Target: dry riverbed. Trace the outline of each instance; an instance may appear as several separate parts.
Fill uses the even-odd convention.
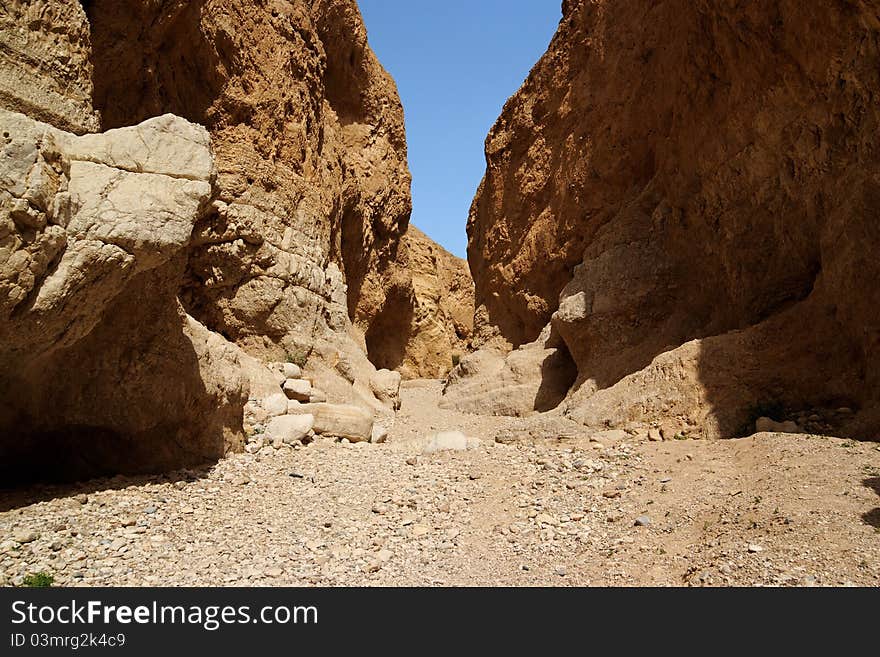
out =
[[[51,573],[57,585],[761,585],[879,585],[880,581],[880,445],[835,438],[765,433],[741,440],[597,443],[560,420],[474,417],[438,409],[439,383],[418,381],[402,389],[403,403],[386,444],[347,444],[325,439],[299,449],[266,447],[257,455],[239,454],[202,469],[154,477],[101,479],[72,486],[46,486],[0,493],[0,584],[19,585],[28,573]],[[421,454],[422,444],[433,431],[459,430],[481,439],[481,446],[465,451]]]

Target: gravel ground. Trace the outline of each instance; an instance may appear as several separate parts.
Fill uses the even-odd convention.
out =
[[[44,486],[0,493],[0,584],[19,585],[27,574],[51,573],[57,585],[331,586],[526,585],[866,585],[880,585],[880,445],[819,436],[766,433],[733,441],[596,442],[563,420],[546,416],[525,420],[468,416],[438,409],[439,383],[418,381],[403,387],[403,404],[385,445],[349,444],[323,439],[300,449],[266,447],[257,455],[239,454],[205,468],[154,477],[100,479],[72,486]],[[423,455],[420,449],[432,431],[458,429],[483,441],[477,449]]]

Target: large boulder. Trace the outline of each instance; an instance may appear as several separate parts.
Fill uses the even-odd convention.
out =
[[[548,327],[536,341],[507,354],[490,348],[478,350],[463,357],[458,365],[451,371],[444,387],[440,408],[453,408],[467,413],[509,416],[526,416],[556,408],[565,397],[578,372],[566,348]]]
[[[132,127],[81,137],[0,108],[0,291],[0,444],[1,482],[18,476],[77,477],[108,471],[148,471],[213,458],[242,445],[242,412],[248,386],[239,372],[239,350],[187,315],[176,299],[192,231],[208,205],[214,172],[208,133],[203,128],[168,114]]]
[[[314,418],[313,431],[318,434],[347,439],[352,442],[365,442],[371,439],[374,421],[371,413],[357,406],[342,404],[320,403],[292,404],[289,412],[293,414],[311,414]]]
[[[398,410],[401,405],[400,392],[401,374],[396,371],[392,371],[385,369],[380,369],[373,374],[370,379],[370,388],[372,392],[379,401],[392,410]]]

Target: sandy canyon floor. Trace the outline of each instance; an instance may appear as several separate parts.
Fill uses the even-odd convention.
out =
[[[56,585],[393,585],[416,586],[439,585],[724,585],[880,585],[880,444],[817,436],[766,433],[739,440],[601,444],[558,417],[521,419],[470,416],[439,409],[440,383],[419,380],[404,385],[403,402],[387,443],[350,445],[325,439],[303,448],[236,455],[204,469],[151,477],[101,479],[71,486],[46,486],[0,493],[0,584],[19,585],[26,574],[45,572],[54,575]],[[421,448],[432,431],[461,430],[482,440],[479,449],[422,455]]]

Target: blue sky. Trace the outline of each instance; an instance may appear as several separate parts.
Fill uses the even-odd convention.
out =
[[[532,67],[545,51],[561,17],[561,0],[359,0],[372,49],[397,83],[406,117],[409,164],[413,177],[413,223],[455,255],[466,257],[467,240],[465,230],[468,210],[485,168],[483,151],[484,139],[506,101],[519,87]]]

